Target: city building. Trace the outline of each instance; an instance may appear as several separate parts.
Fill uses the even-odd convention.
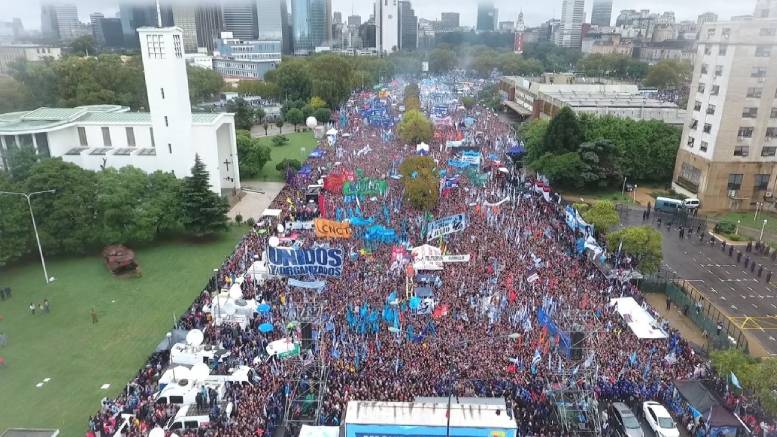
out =
[[[412,7],[410,1],[399,1],[399,50],[414,50],[417,48],[418,30],[418,20]]]
[[[196,32],[198,44],[198,48],[206,48],[208,53],[212,53],[215,48],[215,40],[217,40],[223,30],[223,16],[220,5],[201,5],[196,8],[195,17]]]
[[[288,53],[290,46],[286,23],[288,22],[288,16],[286,0],[257,0],[258,22],[258,29],[257,40],[265,40],[282,41],[282,53]]]
[[[460,25],[460,14],[456,12],[441,12],[440,27],[438,30],[444,32],[449,31],[453,31],[459,29]]]
[[[584,10],[585,0],[562,0],[562,16],[560,25],[560,29],[556,43],[559,46],[569,48],[580,48],[582,40],[582,27],[585,15]]]
[[[24,33],[24,28],[22,23],[19,18],[14,18],[10,21],[0,21],[0,43],[11,43],[17,41]]]
[[[71,3],[44,3],[41,7],[41,31],[45,37],[59,41],[66,42],[71,41],[87,33],[80,22],[78,18],[78,13],[76,5]]]
[[[437,30],[435,28],[436,21],[420,18],[418,21],[417,48],[426,50],[434,48]]]
[[[326,28],[331,20],[326,17],[327,9],[327,0],[292,0],[292,39],[293,53],[297,55],[306,55],[315,52],[316,48],[325,46],[328,43],[327,38],[328,32]]]
[[[214,57],[208,52],[206,48],[200,47],[198,52],[194,53],[185,53],[184,58],[187,64],[201,68],[213,70],[214,69],[213,62]]]
[[[514,32],[515,30],[515,22],[513,21],[500,21],[498,25],[498,31],[501,32]]]
[[[101,35],[100,39],[104,48],[119,48],[124,47],[124,37],[121,22],[119,18],[102,18],[99,20]]]
[[[60,48],[34,44],[8,44],[6,45],[0,45],[0,74],[8,74],[11,66],[18,61],[25,60],[32,62],[42,61],[48,59],[59,59],[61,56],[61,50]]]
[[[210,187],[215,193],[228,194],[240,188],[234,121],[234,114],[222,113],[191,114],[190,103],[181,29],[175,28],[138,28],[150,112],[129,112],[128,108],[114,105],[99,105],[70,108],[46,108],[0,115],[0,165],[7,165],[6,157],[9,149],[22,144],[32,145],[41,156],[59,158],[87,169],[98,171],[106,167],[119,168],[131,165],[147,172],[160,171],[171,172],[179,178],[188,176],[198,154],[210,175]]]
[[[581,49],[582,53],[587,54],[616,55],[620,55],[628,57],[632,57],[633,53],[633,43],[631,39],[623,38],[620,33],[610,32],[589,32],[582,41]]]
[[[256,40],[258,36],[258,26],[257,5],[255,0],[235,0],[222,3],[223,31],[230,32],[238,39],[249,40]]]
[[[365,49],[375,48],[377,52],[377,27],[374,20],[370,20],[360,26],[359,30],[360,48]]]
[[[282,40],[241,40],[236,38],[229,32],[222,32],[222,38],[217,41],[213,62],[213,69],[229,81],[243,79],[262,80],[267,72],[274,69],[280,64],[282,57]]]
[[[751,209],[762,201],[773,208],[777,171],[777,106],[774,99],[777,84],[777,1],[760,0],[752,20],[706,23],[701,27],[688,106],[690,116],[684,128],[674,170],[673,188],[680,193],[700,198],[704,210]]]
[[[478,4],[476,31],[481,32],[492,32],[496,30],[498,21],[498,12],[492,1],[480,1]]]
[[[696,40],[668,40],[659,42],[639,42],[634,45],[633,50],[633,56],[642,62],[654,64],[663,60],[685,60],[693,64],[696,54]]]
[[[362,24],[361,21],[361,16],[357,15],[352,15],[348,17],[348,25],[349,27],[353,26],[358,28]]]
[[[90,15],[90,24],[93,38],[98,46],[104,45],[105,42],[103,33],[101,19],[105,18],[103,13],[95,12]]]
[[[640,93],[637,85],[597,78],[591,79],[577,77],[570,73],[555,74],[547,73],[540,77],[534,78],[511,76],[501,78],[499,86],[503,93],[504,105],[519,115],[526,118],[552,118],[564,107],[568,107],[577,113],[589,113],[605,116],[611,116],[641,120],[660,120],[669,124],[682,125],[687,118],[687,112],[679,108],[675,104],[646,97]]]
[[[591,19],[590,23],[593,25],[602,26],[610,26],[611,23],[612,13],[613,0],[594,0],[592,10]]]
[[[375,5],[376,43],[377,50],[381,54],[390,53],[399,49],[399,4],[398,0],[376,0]]]
[[[706,12],[704,13],[699,15],[697,19],[697,23],[699,27],[707,23],[716,22],[718,21],[718,15],[712,12]]]
[[[152,27],[158,25],[158,17],[155,3],[150,1],[145,1],[141,2],[138,0],[134,2],[125,2],[119,3],[119,15],[121,22],[125,45],[129,47],[139,48],[139,38],[136,30],[141,27]],[[173,21],[172,12],[170,8],[164,6],[160,8],[162,23],[163,26],[173,26]]]
[[[193,6],[187,5],[180,3],[174,3],[171,10],[172,10],[173,21],[174,25],[182,30],[184,47],[185,53],[197,53],[198,44],[196,18],[196,8]]]

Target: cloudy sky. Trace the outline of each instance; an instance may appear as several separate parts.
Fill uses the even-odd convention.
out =
[[[622,9],[648,9],[659,12],[674,10],[679,19],[694,19],[699,14],[708,10],[719,14],[721,18],[752,13],[756,0],[706,0],[702,2],[695,0],[614,0],[613,17]],[[552,17],[559,17],[561,12],[561,0],[538,1],[534,0],[495,0],[495,4],[499,10],[499,21],[514,20],[519,11],[523,9],[528,25],[536,25]],[[478,0],[411,0],[418,16],[431,19],[438,18],[441,11],[460,12],[462,25],[469,26],[474,25]],[[40,29],[40,5],[44,0],[28,0],[24,1],[0,0],[4,4],[2,8],[2,19],[20,16],[26,28]],[[117,0],[59,0],[73,2],[77,4],[82,21],[88,21],[89,13],[99,11],[111,17],[117,12]],[[372,10],[372,0],[332,0],[334,11],[342,11],[344,17],[353,12],[364,17],[368,17]],[[586,0],[586,10],[589,17],[593,0]],[[189,3],[197,0],[175,0],[184,3]],[[138,2],[146,2],[151,0],[130,0]]]

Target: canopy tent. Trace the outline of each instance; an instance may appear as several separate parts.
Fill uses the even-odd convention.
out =
[[[419,153],[429,153],[430,148],[429,145],[424,142],[422,142],[416,146],[416,152]]]
[[[280,209],[272,209],[268,208],[263,211],[261,217],[269,217],[278,218],[282,215],[282,210]]]
[[[742,427],[742,423],[730,412],[723,407],[720,403],[701,381],[685,381],[675,380],[674,384],[678,392],[692,408],[702,415],[710,428],[710,435],[731,436],[737,435],[737,429]]]
[[[338,426],[320,426],[302,425],[300,430],[299,437],[338,437],[340,429]]]
[[[286,337],[269,343],[266,349],[269,356],[277,355],[280,359],[298,356],[300,353],[300,347],[299,343],[294,343],[290,338]]]
[[[336,135],[338,134],[338,130],[332,128],[325,133],[328,135]]]
[[[414,271],[431,270],[443,270],[443,265],[442,260],[436,261],[431,260],[430,257],[441,257],[442,252],[439,248],[426,244],[415,248],[413,248],[411,252],[414,260],[413,265]]]
[[[625,297],[621,298],[615,298],[610,300],[609,305],[611,306],[615,305],[617,311],[626,322],[634,334],[640,339],[663,339],[667,338],[667,334],[657,326],[656,320],[631,297]]]

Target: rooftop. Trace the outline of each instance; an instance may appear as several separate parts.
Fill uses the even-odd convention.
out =
[[[570,106],[577,107],[597,107],[648,108],[677,109],[677,105],[673,103],[645,97],[638,94],[626,92],[610,92],[588,91],[546,91],[541,92],[545,95],[561,101]]]
[[[151,124],[150,112],[130,112],[128,107],[116,105],[90,105],[71,108],[50,108],[44,107],[33,110],[0,114],[0,133],[7,134],[43,131],[48,130],[76,122],[83,123],[149,124]],[[222,113],[192,113],[192,120],[193,124],[213,124]]]
[[[383,425],[436,426],[445,427],[448,421],[447,416],[448,407],[447,402],[391,402],[369,401],[350,401],[347,405],[345,425],[358,424],[364,425],[377,424]],[[503,401],[501,404],[465,403],[451,403],[450,408],[450,426],[455,427],[467,427],[516,429],[516,422],[507,415],[506,408]]]

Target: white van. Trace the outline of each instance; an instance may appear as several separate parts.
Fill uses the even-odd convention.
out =
[[[205,381],[201,383],[196,383],[186,380],[182,380],[176,383],[168,385],[157,394],[154,403],[160,405],[174,404],[179,405],[196,404],[196,396],[203,384],[207,389],[214,388],[218,396],[217,400],[221,401],[225,393],[224,382],[214,381]]]
[[[695,198],[689,198],[684,200],[662,197],[656,197],[655,210],[672,213],[678,210],[692,210],[698,208],[700,205],[700,201]]]
[[[191,429],[197,429],[203,427],[207,427],[210,421],[209,413],[209,409],[198,411],[196,404],[182,406],[174,418],[171,418],[166,427],[169,431],[175,431]],[[219,405],[222,407],[222,411],[229,417],[231,415],[233,408],[232,402],[230,402],[225,405]]]

